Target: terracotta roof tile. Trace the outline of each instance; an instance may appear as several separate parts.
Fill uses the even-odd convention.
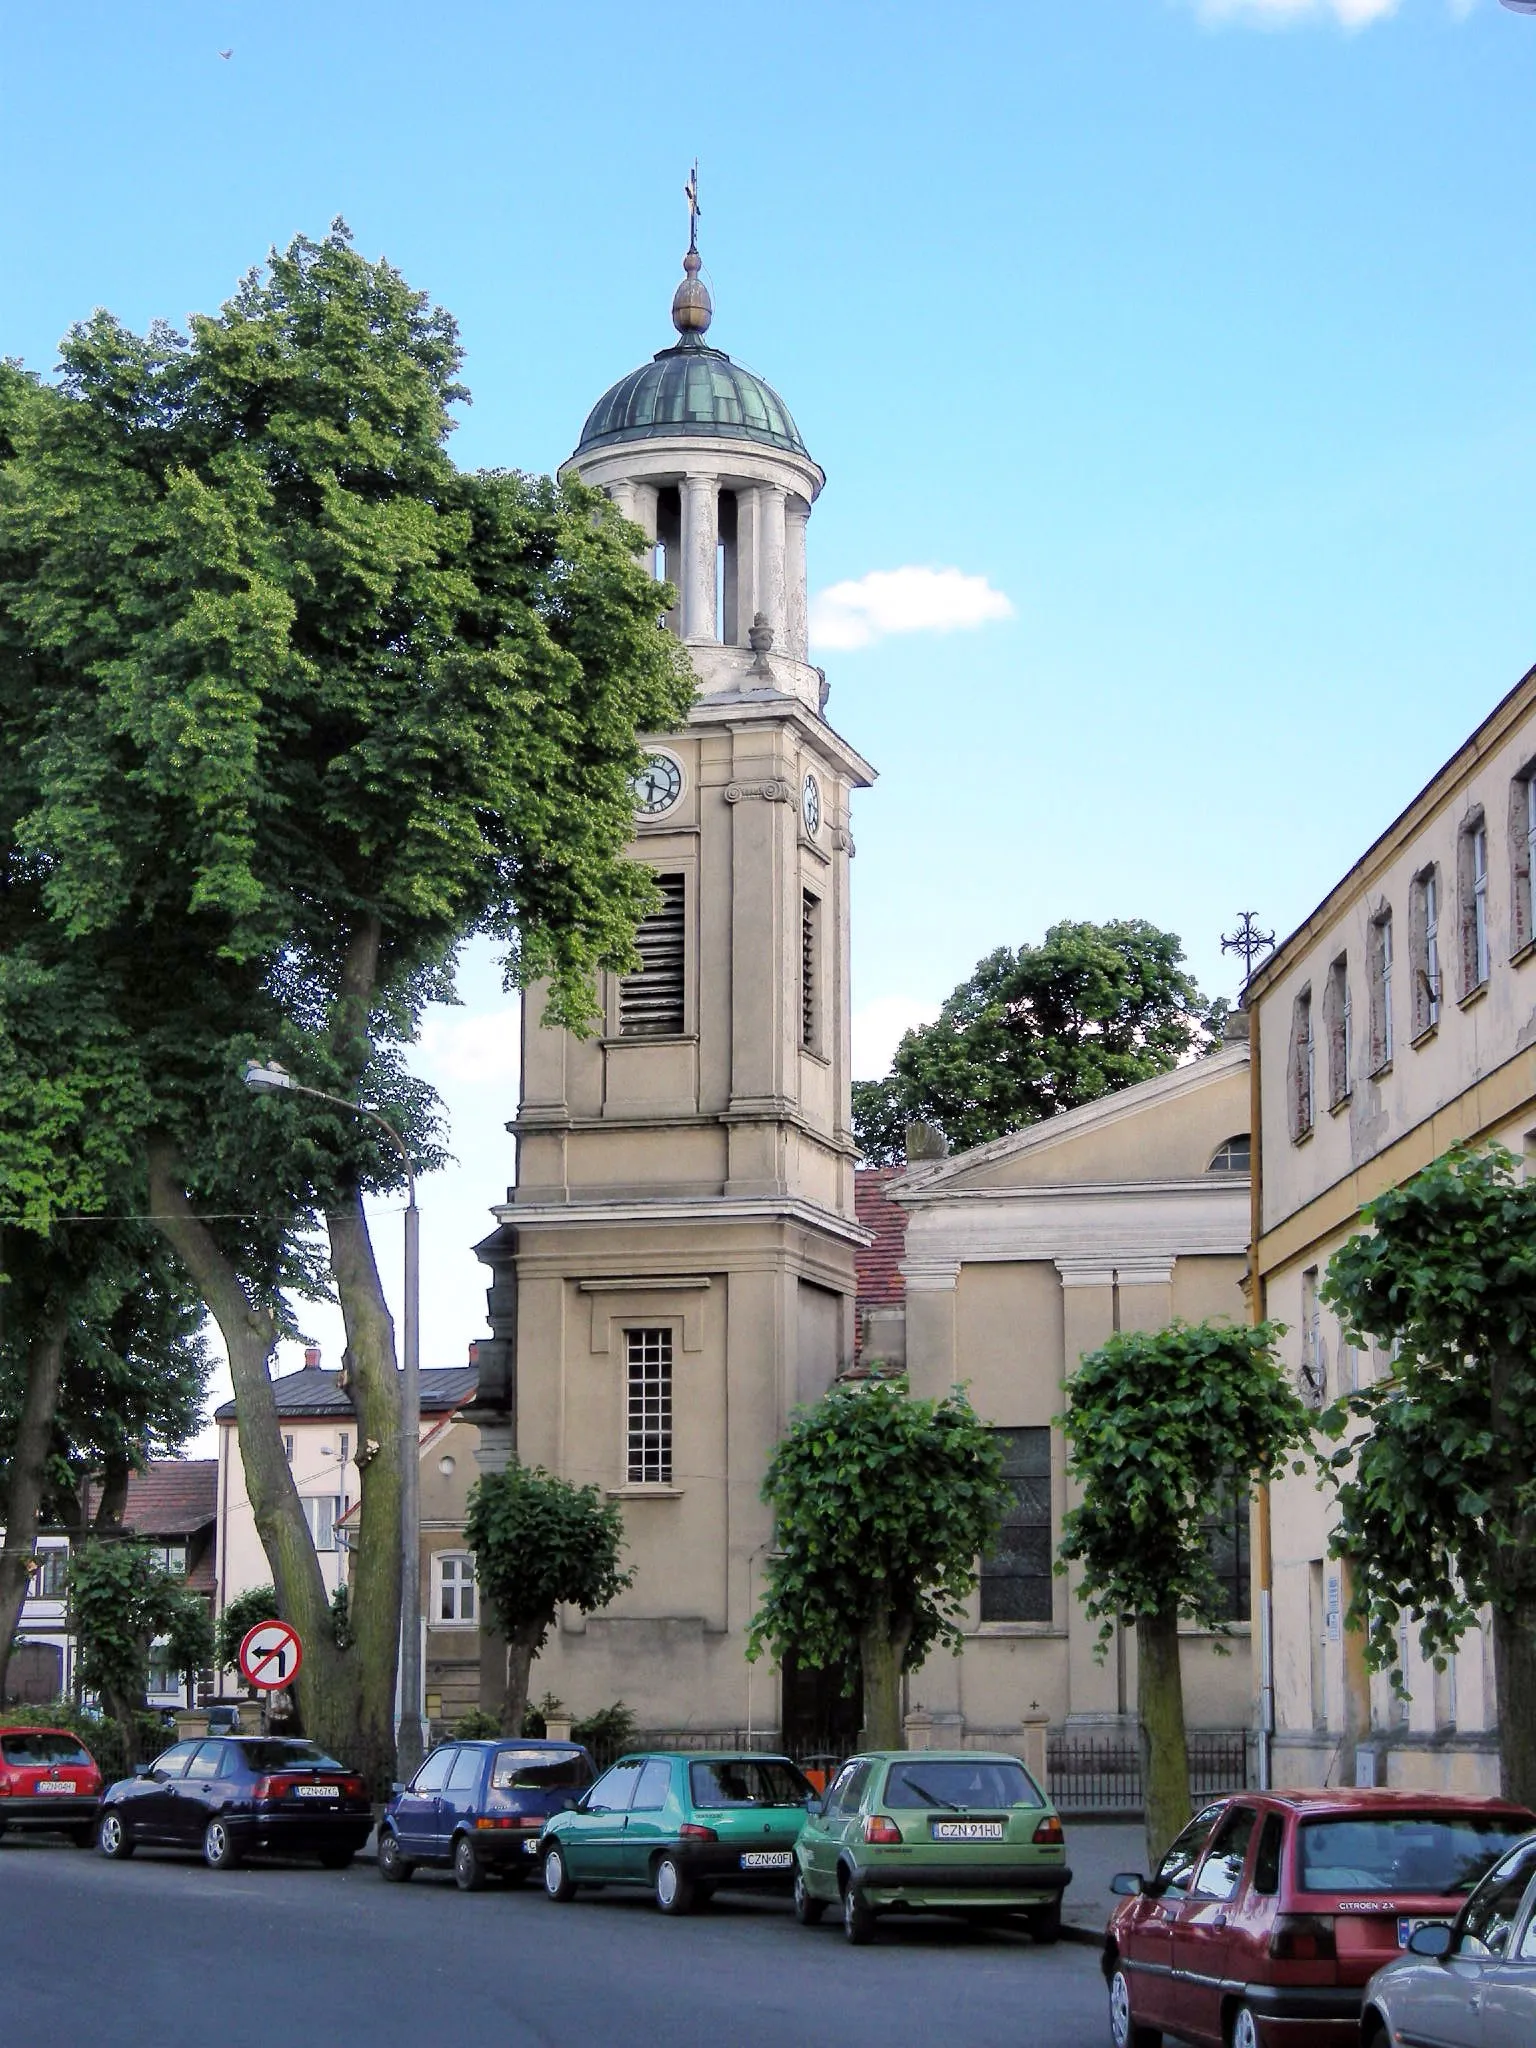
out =
[[[903,1303],[905,1290],[900,1267],[904,1252],[907,1221],[906,1211],[886,1198],[883,1187],[906,1169],[900,1167],[862,1168],[855,1172],[855,1198],[857,1221],[874,1234],[874,1242],[856,1252],[857,1288],[857,1311],[860,1327],[865,1309]]]
[[[172,1459],[152,1460],[145,1471],[130,1476],[122,1527],[137,1536],[186,1536],[213,1523],[217,1512],[218,1460]],[[99,1487],[91,1487],[88,1509],[93,1517],[100,1498]]]

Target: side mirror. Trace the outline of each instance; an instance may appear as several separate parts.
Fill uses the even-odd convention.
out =
[[[1147,1880],[1139,1873],[1122,1872],[1115,1875],[1111,1880],[1109,1888],[1112,1894],[1123,1896],[1141,1896],[1148,1888]]]
[[[1453,1928],[1443,1923],[1434,1923],[1421,1926],[1413,1931],[1408,1942],[1408,1950],[1417,1955],[1438,1959],[1442,1959],[1450,1954],[1453,1944]]]
[[[142,1762],[134,1765],[133,1770],[134,1777],[140,1779],[150,1778],[153,1774],[153,1765]]]
[[[393,1781],[391,1785],[391,1797],[398,1797],[404,1793],[406,1789],[405,1783],[398,1781]]]

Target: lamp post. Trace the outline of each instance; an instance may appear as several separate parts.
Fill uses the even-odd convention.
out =
[[[390,1123],[376,1111],[330,1093],[302,1085],[278,1063],[249,1060],[244,1067],[244,1085],[258,1092],[294,1093],[316,1099],[372,1121],[384,1131],[401,1156],[408,1182],[408,1201],[404,1219],[404,1324],[402,1365],[403,1451],[401,1483],[401,1615],[400,1670],[401,1719],[397,1737],[397,1764],[403,1779],[412,1778],[423,1757],[421,1635],[419,1468],[420,1418],[419,1357],[419,1215],[414,1168],[405,1144]]]

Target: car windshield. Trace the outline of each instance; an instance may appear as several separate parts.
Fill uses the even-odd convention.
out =
[[[310,1743],[291,1740],[263,1739],[243,1741],[240,1746],[250,1769],[259,1773],[312,1769],[343,1770],[345,1767]]]
[[[66,1732],[38,1731],[23,1734],[9,1733],[0,1739],[0,1754],[6,1764],[13,1766],[49,1765],[65,1763],[89,1767],[92,1759],[78,1741]]]
[[[591,1771],[584,1753],[579,1748],[565,1749],[505,1749],[497,1752],[491,1783],[495,1790],[570,1788],[581,1788],[590,1782]]]
[[[1303,1822],[1299,1835],[1299,1887],[1310,1892],[1369,1893],[1404,1892],[1445,1896],[1469,1893],[1492,1864],[1527,1831],[1517,1820],[1493,1816],[1395,1814]]]
[[[809,1782],[790,1762],[778,1760],[720,1760],[690,1764],[690,1791],[695,1808],[802,1806],[814,1792]]]
[[[966,1810],[983,1807],[991,1809],[1019,1806],[1043,1806],[1045,1802],[1021,1764],[1011,1760],[937,1761],[917,1756],[890,1766],[882,1803],[893,1809]]]

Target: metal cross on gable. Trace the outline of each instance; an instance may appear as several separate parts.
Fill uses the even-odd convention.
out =
[[[692,166],[689,177],[684,186],[685,197],[688,203],[690,222],[690,252],[695,251],[697,246],[697,225],[701,212],[698,195],[698,164],[696,159]]]
[[[1220,936],[1221,952],[1241,955],[1244,963],[1244,980],[1251,978],[1256,959],[1274,948],[1275,932],[1264,933],[1258,929],[1255,912],[1244,911],[1238,914],[1238,925],[1234,933]]]

